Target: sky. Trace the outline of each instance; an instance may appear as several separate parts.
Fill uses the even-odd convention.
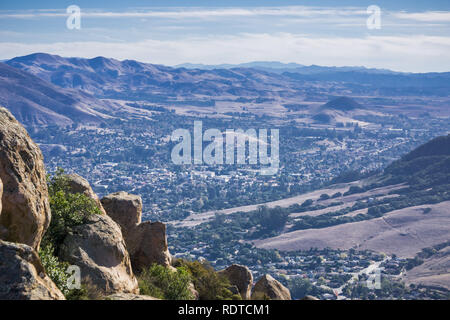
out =
[[[131,59],[157,64],[174,65],[185,63],[219,64],[228,63],[234,64],[255,61],[278,61],[286,63],[293,62],[305,65],[342,66],[362,66],[408,72],[450,72],[450,0],[408,1],[320,0],[310,1],[272,0],[184,1],[137,1],[54,0],[28,1],[14,1],[2,0],[0,4],[0,61],[36,52],[44,52],[69,57],[90,57],[103,56],[122,60]],[[76,20],[70,19],[67,9],[71,4],[80,7],[80,28],[72,28]],[[368,11],[368,6],[380,8],[379,21],[372,10]]]

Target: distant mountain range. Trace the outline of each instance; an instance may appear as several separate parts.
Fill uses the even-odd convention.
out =
[[[402,74],[401,72],[397,72],[385,69],[379,69],[354,66],[336,67],[332,67],[312,65],[308,66],[295,63],[284,63],[273,61],[257,61],[253,62],[236,64],[224,64],[214,65],[196,64],[188,63],[176,65],[175,68],[199,69],[206,70],[223,69],[246,68],[251,68],[265,71],[278,73],[289,72],[293,72],[301,74],[313,74],[335,72],[349,72],[354,71],[372,74]]]
[[[256,62],[234,66],[226,65],[220,69],[199,69],[175,68],[129,60],[120,61],[103,57],[97,57],[92,59],[76,58],[68,58],[42,53],[37,53],[26,56],[14,58],[5,63],[11,66],[30,73],[63,88],[81,89],[98,97],[127,99],[132,100],[144,99],[155,100],[179,96],[187,97],[197,95],[213,97],[217,96],[256,97],[293,97],[304,94],[311,88],[316,88],[319,81],[324,87],[335,86],[335,82],[339,82],[351,89],[361,92],[384,94],[415,95],[448,95],[450,87],[450,73],[434,73],[418,74],[396,73],[388,70],[368,69],[361,67],[334,67],[304,66],[293,64],[283,64],[275,62]]]
[[[271,74],[255,69],[241,69],[229,70],[223,69],[210,71],[197,69],[191,70],[144,63],[132,60],[119,61],[102,57],[97,57],[92,59],[74,58],[63,58],[59,56],[40,53],[15,58],[5,62],[10,66],[30,73],[63,88],[79,89],[97,96],[105,98],[119,98],[133,100],[145,99],[158,101],[160,99],[165,100],[169,97],[199,95],[216,96],[221,95],[236,96],[268,96],[267,91],[274,91],[285,90],[292,86],[288,83],[293,81],[277,74]]]
[[[418,74],[398,73],[387,70],[369,69],[362,67],[334,67],[304,66],[297,64],[285,64],[277,62],[255,62],[238,65],[220,65],[218,69],[211,66],[195,65],[186,65],[176,68],[128,60],[121,61],[100,56],[92,59],[78,58],[68,58],[42,53],[36,53],[25,56],[17,57],[0,64],[0,103],[9,108],[20,121],[26,125],[58,124],[65,125],[75,122],[98,121],[112,115],[112,108],[118,108],[109,99],[128,101],[141,101],[160,104],[167,107],[177,106],[216,107],[216,102],[239,105],[243,104],[264,105],[263,107],[286,105],[289,110],[305,108],[303,100],[318,102],[322,104],[336,97],[347,95],[383,97],[395,96],[431,96],[448,97],[450,90],[450,73],[434,73]],[[318,122],[342,121],[346,111],[360,108],[351,100],[332,102],[337,105],[325,105],[323,111],[314,109],[312,113],[323,112],[326,116],[318,114]],[[340,114],[330,114],[329,107]],[[221,112],[219,107],[214,111]]]

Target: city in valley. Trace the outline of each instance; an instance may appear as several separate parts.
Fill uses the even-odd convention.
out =
[[[316,76],[292,69],[282,72],[265,67],[218,69],[173,68],[128,60],[122,61],[100,57],[92,59],[68,58],[45,54],[33,54],[12,59],[0,65],[0,72],[10,75],[0,83],[18,94],[13,101],[4,93],[0,102],[9,104],[16,118],[24,124],[43,152],[47,171],[52,174],[59,168],[86,177],[99,197],[119,191],[140,195],[143,203],[143,220],[166,222],[169,250],[173,256],[191,261],[206,261],[217,271],[235,263],[247,266],[256,279],[267,273],[288,287],[295,300],[309,294],[322,299],[448,299],[448,226],[449,200],[447,154],[441,150],[448,150],[449,112],[448,75],[395,73],[387,70],[357,69],[323,69]],[[41,107],[28,101],[38,92],[25,86],[27,82],[39,84],[40,92],[58,92]],[[229,128],[243,128],[235,132],[238,144],[217,148],[218,143],[226,141]],[[22,103],[38,110],[43,107],[53,110],[45,113],[24,113]],[[64,99],[66,114],[58,114],[60,103]],[[200,136],[204,139],[194,139],[200,122]],[[273,170],[268,174],[260,174],[269,165]],[[435,152],[431,161],[425,149]],[[438,77],[441,85],[436,86],[434,77]]]

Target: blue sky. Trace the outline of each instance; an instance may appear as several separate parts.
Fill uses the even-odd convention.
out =
[[[254,1],[248,0],[234,1],[74,1],[2,1],[0,5],[0,59],[6,59],[35,52],[45,52],[67,56],[94,57],[99,55],[121,59],[134,59],[146,62],[173,65],[187,62],[210,64],[268,61],[294,62],[307,65],[364,66],[412,72],[450,71],[450,1],[319,1]],[[81,8],[81,30],[69,30],[66,26],[67,15],[66,8],[74,4]],[[369,5],[378,5],[381,9],[381,29],[368,29],[366,23],[369,16],[366,10]]]

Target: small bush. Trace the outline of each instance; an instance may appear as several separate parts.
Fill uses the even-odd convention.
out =
[[[65,237],[75,226],[83,224],[86,220],[87,217],[93,214],[101,214],[100,210],[97,206],[94,200],[81,193],[73,194],[68,192],[68,183],[66,178],[62,169],[58,169],[58,170],[53,177],[48,176],[47,180],[49,195],[50,208],[52,213],[52,217],[50,225],[43,238],[42,242],[44,246],[52,245],[57,253],[59,248]]]
[[[242,298],[238,295],[234,295],[229,289],[231,285],[226,277],[218,273],[210,266],[208,262],[190,261],[179,259],[173,264],[176,266],[185,267],[191,276],[195,287],[199,294],[199,300],[234,300]]]
[[[66,297],[70,291],[67,285],[69,276],[66,272],[69,265],[67,262],[61,262],[54,254],[54,248],[50,243],[45,246],[40,248],[39,253],[40,258],[43,266],[47,274]]]
[[[176,272],[160,265],[154,264],[150,268],[144,269],[138,277],[139,286],[141,294],[151,296],[157,298],[169,300],[190,300],[195,299],[189,289],[189,286],[191,282],[191,278],[187,270],[183,267],[178,267]]]
[[[90,278],[85,278],[82,285],[81,283],[81,289],[76,289],[70,290],[66,297],[67,300],[102,300],[105,298],[103,293],[98,287],[93,284]]]
[[[67,298],[78,296],[89,296],[88,291],[84,294],[82,289],[78,290],[69,290],[67,284],[69,277],[66,271],[69,264],[59,260],[58,255],[59,248],[65,237],[75,226],[83,224],[88,216],[95,214],[102,214],[94,201],[83,194],[73,194],[68,192],[68,182],[62,169],[58,169],[53,177],[47,175],[47,183],[49,195],[49,202],[52,215],[50,225],[42,239],[41,246],[39,253],[42,263],[48,275]]]

